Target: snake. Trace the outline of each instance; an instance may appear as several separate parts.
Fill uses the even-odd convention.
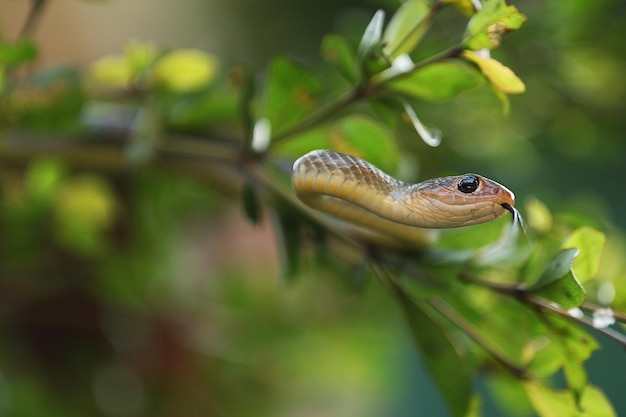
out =
[[[299,200],[307,206],[323,213],[348,222],[361,228],[402,243],[422,246],[433,241],[433,235],[427,229],[442,229],[474,225],[498,219],[509,211],[517,219],[517,212],[514,207],[515,199],[513,192],[495,181],[474,173],[430,179],[414,184],[406,183],[391,176],[372,164],[358,157],[331,150],[313,150],[294,161],[291,179],[293,189]]]

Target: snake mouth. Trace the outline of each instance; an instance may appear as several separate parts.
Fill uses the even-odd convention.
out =
[[[514,215],[515,215],[515,211],[516,211],[513,207],[513,206],[507,203],[502,203],[501,206],[505,209],[510,212]]]

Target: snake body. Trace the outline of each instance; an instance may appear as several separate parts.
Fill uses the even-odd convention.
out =
[[[424,232],[422,228],[447,228],[465,226],[482,223],[499,218],[508,211],[513,212],[514,194],[506,188],[494,181],[476,174],[469,174],[431,179],[415,184],[409,184],[396,179],[369,163],[357,157],[329,150],[314,150],[296,160],[293,167],[292,186],[298,198],[307,206],[406,243],[422,245],[431,240]]]

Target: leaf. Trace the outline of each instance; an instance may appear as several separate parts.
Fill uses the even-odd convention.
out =
[[[533,291],[539,289],[560,279],[570,272],[572,263],[580,251],[574,248],[575,249],[566,249],[557,254],[546,267],[538,280],[530,290]]]
[[[442,134],[440,130],[436,128],[429,128],[424,125],[419,119],[412,106],[405,100],[403,103],[404,110],[415,130],[422,140],[428,145],[432,147],[436,147],[440,145],[442,137]]]
[[[471,67],[461,61],[450,61],[432,64],[413,72],[408,75],[392,81],[388,84],[391,89],[417,98],[436,101],[446,100],[454,97],[464,92],[478,87],[484,84],[484,79]]]
[[[526,21],[526,17],[522,14],[513,6],[507,6],[504,0],[491,0],[484,3],[483,9],[475,14],[469,22],[467,28],[463,43],[470,49],[476,50],[485,48],[492,49],[499,46],[502,36],[511,31],[520,28],[522,24]]]
[[[255,189],[251,185],[246,183],[243,188],[242,193],[242,208],[246,218],[254,225],[258,224],[261,214],[261,210],[256,193]]]
[[[8,67],[13,67],[35,60],[38,54],[38,48],[34,43],[28,40],[20,40],[14,43],[10,43],[0,42],[0,65]]]
[[[383,50],[386,54],[392,60],[403,54],[412,52],[430,26],[429,16],[431,8],[427,2],[423,0],[407,0],[400,6],[391,19],[385,30],[382,40]]]
[[[360,77],[360,70],[357,58],[353,50],[346,39],[340,35],[330,34],[325,36],[322,42],[321,53],[325,60],[332,64],[339,73],[345,78],[352,83],[357,82]]]
[[[471,0],[442,0],[442,3],[447,4],[452,6],[464,15],[469,17],[474,15],[477,11],[475,7],[475,3]]]
[[[483,74],[490,82],[495,87],[501,91],[508,94],[519,94],[525,92],[525,86],[522,80],[518,78],[512,70],[496,60],[488,57],[484,57],[472,51],[466,50],[461,54],[465,59],[476,64]]]
[[[549,210],[545,204],[536,198],[528,198],[525,205],[525,215],[528,225],[533,229],[541,233],[547,233],[552,227],[552,216]]]
[[[460,355],[450,334],[424,310],[424,304],[415,304],[405,296],[401,298],[402,302],[402,307],[405,312],[411,333],[424,362],[425,366],[442,395],[453,417],[465,417],[469,409],[472,391],[471,377],[465,361]]]
[[[380,45],[382,37],[382,31],[385,17],[385,13],[382,9],[378,9],[375,13],[365,30],[360,42],[358,49],[358,53],[359,57],[363,58],[370,54],[371,51]]]
[[[539,279],[528,291],[535,295],[557,303],[563,308],[567,309],[580,306],[585,300],[586,295],[584,289],[573,274],[571,270],[573,262],[578,253],[578,249],[566,249],[555,256],[547,266]]]
[[[528,380],[523,382],[524,387],[530,400],[540,417],[615,417],[617,416],[609,401],[600,389],[592,386],[588,387],[586,390],[579,407],[575,403],[571,395],[568,391],[556,391],[540,382],[535,380]]]
[[[261,114],[270,121],[273,133],[276,134],[294,124],[313,109],[316,105],[320,86],[316,78],[304,68],[283,57],[279,57],[272,61],[268,69],[268,74],[266,79]]]
[[[563,245],[564,248],[579,248],[580,254],[573,263],[572,269],[577,279],[583,284],[595,278],[600,265],[600,261],[606,238],[604,234],[590,227],[584,226],[574,231]]]
[[[314,149],[331,149],[353,155],[364,159],[377,166],[384,171],[391,173],[395,171],[398,161],[398,154],[397,145],[391,132],[380,124],[367,117],[359,115],[353,115],[339,120],[333,123],[311,130],[288,141],[281,142],[276,148],[276,152],[296,158]]]
[[[559,304],[562,308],[567,309],[577,307],[583,304],[586,298],[585,290],[570,271],[566,275],[558,280],[546,285],[539,289],[533,291],[533,294]]]
[[[281,263],[281,270],[280,274],[282,279],[288,283],[294,280],[300,267],[301,257],[302,238],[301,229],[301,223],[297,216],[290,213],[277,213],[276,211],[272,217],[274,221],[274,227],[277,237]]]
[[[587,387],[588,380],[586,371],[584,367],[584,363],[599,346],[597,342],[586,332],[577,325],[559,317],[545,316],[546,327],[549,331],[548,335],[552,343],[551,347],[559,353],[558,359],[563,369],[567,384],[571,391],[577,404],[579,404]]]

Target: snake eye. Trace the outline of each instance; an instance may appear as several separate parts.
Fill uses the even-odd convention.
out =
[[[466,175],[461,178],[458,184],[458,190],[464,193],[470,193],[475,192],[479,185],[479,179],[477,176],[469,174],[471,175]]]

